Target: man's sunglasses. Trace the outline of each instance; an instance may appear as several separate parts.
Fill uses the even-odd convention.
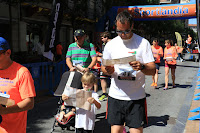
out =
[[[123,33],[125,35],[131,32],[131,29],[123,31],[117,30],[116,31],[117,34],[122,34]]]
[[[104,37],[101,37],[101,39],[104,39]]]

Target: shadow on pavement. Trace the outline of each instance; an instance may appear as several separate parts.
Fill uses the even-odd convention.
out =
[[[150,97],[151,95],[147,93],[146,92],[146,97]]]
[[[187,67],[196,68],[200,68],[197,66],[191,66],[181,65],[177,65],[175,66],[183,67]]]
[[[45,124],[46,120],[53,118],[56,113],[58,106],[59,97],[54,97],[47,101],[35,104],[34,108],[33,109],[28,111],[27,128],[27,132],[32,132],[41,131],[43,127],[44,128],[46,128],[38,125],[42,125]],[[50,128],[53,126],[53,125],[50,124],[51,127],[47,127]],[[52,123],[53,124],[53,120]]]
[[[184,84],[186,85],[175,84],[176,86],[177,87],[173,88],[171,83],[168,84],[168,89],[172,89],[181,88],[188,88],[192,87],[192,85],[188,85]],[[165,83],[161,83],[163,84],[160,84],[159,88],[164,88],[165,87]]]
[[[154,125],[157,126],[166,126],[167,124],[168,119],[169,121],[169,115],[166,115],[158,117],[154,116],[149,116],[148,119],[148,125],[145,125],[144,128],[149,127]]]
[[[101,113],[96,115],[96,119],[94,133],[110,133],[111,131],[110,126],[107,121],[107,119],[105,119],[106,113],[104,112],[105,113]]]

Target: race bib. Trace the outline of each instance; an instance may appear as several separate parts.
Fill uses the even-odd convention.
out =
[[[83,61],[79,60],[73,60],[72,63],[73,61],[73,66],[75,66],[79,65],[83,66]]]
[[[128,64],[124,64],[122,65],[118,65],[118,69],[117,72],[119,81],[120,80],[135,80],[136,78],[136,71],[132,69],[132,67]]]

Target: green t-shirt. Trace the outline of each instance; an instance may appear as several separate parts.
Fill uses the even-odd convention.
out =
[[[94,45],[91,43],[87,43],[89,42],[84,41],[84,43],[82,47],[80,48],[78,47],[76,42],[69,45],[68,50],[66,56],[66,58],[71,58],[71,60],[73,64],[74,67],[77,63],[82,65],[85,68],[87,68],[90,64],[92,61],[92,57],[95,57],[96,55],[95,48],[94,50]]]

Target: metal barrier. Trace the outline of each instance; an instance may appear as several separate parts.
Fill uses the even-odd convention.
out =
[[[64,72],[69,70],[66,64],[66,61],[64,60],[56,63],[54,62],[42,62],[26,64],[21,64],[24,66],[28,68],[32,75],[34,82],[34,86],[35,84],[36,91],[47,90],[49,90],[49,93],[52,94],[54,93],[54,88],[57,87],[60,81],[61,77]]]

